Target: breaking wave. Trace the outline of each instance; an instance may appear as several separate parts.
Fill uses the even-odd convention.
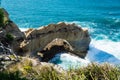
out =
[[[92,62],[99,63],[109,63],[115,65],[116,65],[120,64],[120,52],[119,48],[120,46],[120,42],[115,42],[108,40],[101,40],[95,41],[97,40],[92,40],[91,44],[90,45],[88,53],[85,58],[85,59],[80,58],[76,56],[71,55],[67,53],[63,53],[57,54],[54,58],[49,61],[59,65],[65,69],[73,68],[77,68],[82,66],[86,66],[88,64]]]

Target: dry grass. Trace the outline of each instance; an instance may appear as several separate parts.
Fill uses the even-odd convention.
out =
[[[54,66],[46,65],[48,66],[44,65],[44,66],[40,64],[35,60],[33,59],[26,59],[28,58],[22,60],[22,61],[15,64],[9,67],[5,72],[1,72],[0,75],[0,76],[3,75],[1,76],[7,76],[8,79],[7,79],[5,77],[2,77],[2,79],[1,80],[115,80],[120,80],[120,69],[111,65],[107,64],[101,64],[101,65],[93,63],[87,66],[88,67],[84,67],[77,69],[71,69],[67,71],[60,72],[56,70],[56,69],[52,67]],[[3,79],[4,78],[5,78],[6,79]],[[12,76],[9,76],[10,75]]]

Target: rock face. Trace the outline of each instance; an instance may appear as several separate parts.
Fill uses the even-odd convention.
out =
[[[4,70],[6,66],[18,60],[18,59],[15,53],[14,52],[18,47],[19,49],[19,44],[22,42],[25,37],[24,33],[20,31],[18,27],[15,23],[10,20],[9,15],[5,9],[3,8],[1,9],[0,9],[3,13],[4,19],[3,24],[4,25],[0,26],[0,72],[3,68]]]
[[[65,51],[65,50],[68,51],[73,51],[73,49],[71,45],[65,40],[63,39],[57,38],[55,39],[51,42],[48,44],[46,45],[48,46],[45,46],[44,50],[50,50],[54,47],[58,46],[63,47],[64,50],[61,50],[60,51]],[[58,51],[59,53],[59,50],[57,50]]]
[[[61,22],[57,24],[50,24],[46,26],[44,26],[39,29],[30,29],[24,32],[21,32],[17,25],[12,21],[10,20],[9,15],[4,8],[2,10],[4,14],[4,26],[0,27],[0,71],[4,70],[7,67],[9,67],[14,69],[16,69],[12,67],[15,67],[14,65],[18,64],[18,67],[16,67],[21,69],[19,70],[23,70],[20,68],[20,66],[24,68],[24,65],[28,63],[24,63],[26,61],[32,61],[32,63],[33,67],[39,65],[38,67],[42,70],[42,66],[43,68],[48,65],[48,68],[57,70],[59,72],[64,72],[64,70],[58,66],[55,65],[50,63],[44,63],[40,62],[40,63],[31,59],[25,58],[20,61],[19,57],[18,56],[17,54],[31,53],[35,52],[38,53],[38,54],[33,57],[37,57],[43,59],[41,60],[46,62],[48,61],[52,58],[58,53],[63,52],[69,52],[83,58],[85,57],[91,40],[89,35],[88,30],[82,28],[74,24],[69,24],[62,22]],[[24,62],[22,63],[22,61],[25,61]],[[36,70],[38,69],[37,67]],[[19,60],[20,62],[18,62]]]
[[[13,47],[13,50],[16,50],[17,48],[19,48],[19,45],[21,41],[23,41],[24,38],[25,38],[25,36],[23,32],[21,32],[17,25],[12,21],[9,19],[9,15],[7,12],[4,8],[2,10],[4,14],[4,26],[0,29],[0,40],[2,43],[7,43],[7,42],[10,42],[11,39],[13,40],[11,43],[12,48]],[[12,39],[12,38],[14,38]],[[14,39],[14,40],[13,39]]]
[[[21,32],[17,25],[12,21],[9,19],[9,15],[5,9],[3,9],[4,14],[6,21],[4,28],[6,32],[6,33],[10,33],[14,36],[15,40],[19,40],[21,38],[25,38],[25,36],[23,32]]]
[[[0,42],[4,44],[10,45],[11,49],[13,49],[13,51],[19,54],[38,52],[42,53],[43,57],[43,61],[47,61],[51,58],[54,57],[55,54],[63,51],[70,52],[77,55],[78,56],[84,58],[86,55],[87,51],[89,47],[89,44],[91,40],[87,29],[82,29],[82,28],[78,26],[73,23],[74,24],[69,24],[62,22],[61,22],[57,24],[50,24],[46,26],[44,26],[38,29],[30,29],[24,32],[24,33],[20,31],[16,24],[9,19],[9,15],[4,8],[3,10],[2,8],[4,15],[4,25],[1,29],[0,27]],[[13,41],[10,41],[11,40]],[[10,42],[12,43],[9,43]]]
[[[46,62],[53,58],[57,53],[66,52],[72,52],[73,50],[72,46],[66,41],[66,40],[57,38],[55,39],[51,42],[41,51],[39,52],[43,55],[42,60],[43,61],[45,61]],[[38,55],[39,55],[39,54],[38,53]]]
[[[0,44],[0,71],[6,68],[6,66],[18,60],[16,55],[14,54],[10,48],[5,46],[1,43]]]
[[[61,23],[55,24],[51,24],[47,26],[42,27],[39,29],[29,29],[29,30],[25,32],[26,38],[21,44],[20,46],[20,50],[26,53],[27,52],[40,51],[44,50],[44,47],[53,40],[57,38],[64,39],[68,41],[74,50],[73,49],[73,53],[74,53],[79,56],[81,57],[85,57],[86,54],[89,46],[89,44],[91,40],[89,35],[88,30],[84,29],[83,29],[80,27],[74,24],[69,24],[62,22]]]

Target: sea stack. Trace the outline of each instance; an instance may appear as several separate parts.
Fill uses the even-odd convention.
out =
[[[85,57],[89,48],[89,44],[91,40],[87,29],[83,29],[79,26],[75,25],[77,24],[71,23],[73,24],[69,24],[62,22],[60,22],[56,24],[50,24],[46,26],[40,27],[40,29],[30,29],[25,32],[26,38],[20,45],[20,48],[24,53],[31,52],[43,51],[45,47],[46,46],[50,43],[55,39],[58,38],[66,40],[72,47],[74,49],[71,51],[69,51],[76,55],[83,58]],[[49,53],[50,56],[53,53]]]

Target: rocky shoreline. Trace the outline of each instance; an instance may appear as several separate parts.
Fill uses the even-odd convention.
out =
[[[24,32],[20,31],[20,30],[16,24],[12,21],[10,20],[9,15],[5,9],[2,9],[2,10],[4,14],[5,24],[0,30],[0,43],[2,44],[0,48],[0,56],[4,55],[3,54],[7,55],[11,53],[12,53],[12,55],[24,57],[27,55],[28,56],[37,58],[42,62],[47,62],[54,57],[57,53],[64,52],[70,52],[70,53],[80,57],[83,58],[85,57],[89,48],[89,44],[91,40],[87,29],[83,29],[79,26],[73,23],[74,24],[69,24],[62,22],[60,22],[56,24],[50,24],[46,26],[41,27],[37,29],[30,29]],[[4,48],[8,48],[9,51],[5,53],[4,50]],[[15,59],[17,60],[16,56]],[[12,51],[14,52],[11,52]]]

